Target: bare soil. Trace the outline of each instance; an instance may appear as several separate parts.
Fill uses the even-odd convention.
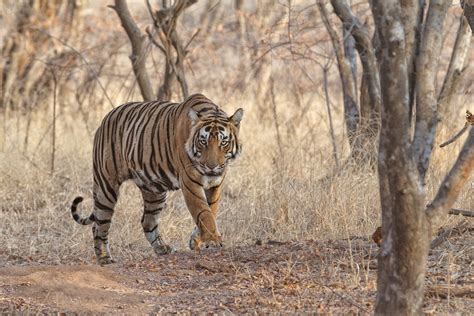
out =
[[[12,258],[0,252],[0,262],[4,263],[0,269],[0,313],[24,312],[41,313],[107,313],[148,314],[167,312],[231,312],[236,313],[259,312],[335,312],[372,313],[376,291],[376,258],[378,247],[368,238],[354,238],[340,241],[266,242],[229,249],[206,249],[198,253],[187,251],[165,256],[124,261],[103,267],[96,265],[92,258],[85,260],[77,258],[59,264],[35,263],[34,258]],[[428,313],[469,313],[474,311],[472,263],[472,246],[466,246],[465,242],[472,244],[472,233],[448,242],[458,255],[445,260],[446,250],[432,251],[429,264],[426,300],[424,311]]]

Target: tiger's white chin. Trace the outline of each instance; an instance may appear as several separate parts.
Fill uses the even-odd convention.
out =
[[[202,176],[202,184],[204,189],[207,190],[211,188],[219,186],[222,182],[223,178],[222,175],[218,176],[212,176],[204,175],[206,176]]]

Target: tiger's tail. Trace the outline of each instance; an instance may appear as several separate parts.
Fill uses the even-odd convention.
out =
[[[84,225],[88,225],[92,224],[95,220],[94,214],[93,213],[88,217],[82,217],[78,214],[77,209],[78,205],[83,201],[83,197],[79,196],[74,199],[71,206],[71,214],[74,220],[79,224]]]

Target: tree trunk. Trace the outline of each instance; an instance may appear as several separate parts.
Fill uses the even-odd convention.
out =
[[[320,2],[318,5],[324,24],[331,38],[338,64],[338,67],[342,85],[344,100],[344,118],[348,135],[349,142],[351,149],[351,153],[353,156],[357,152],[357,148],[355,148],[356,133],[359,119],[359,112],[357,104],[357,99],[355,82],[349,61],[345,57],[343,47],[340,45],[337,33],[329,18],[329,15],[324,4]]]
[[[378,288],[376,314],[401,315],[414,315],[421,313],[426,262],[429,244],[428,231],[423,210],[424,195],[418,183],[416,164],[408,149],[410,145],[410,128],[408,116],[410,106],[408,97],[409,93],[404,34],[401,22],[401,10],[396,0],[389,1],[375,1],[373,9],[376,25],[379,32],[383,56],[380,72],[383,95],[382,123],[379,150],[379,177],[382,212],[382,232],[384,239],[378,265]]]
[[[111,6],[117,13],[120,19],[122,25],[128,36],[132,46],[132,53],[130,56],[132,63],[132,67],[140,89],[143,99],[147,101],[155,99],[152,87],[146,68],[145,36],[138,27],[135,22],[129,11],[125,0],[115,0],[115,6]]]
[[[430,241],[441,220],[449,211],[474,168],[474,130],[471,126],[470,133],[456,162],[444,180],[434,200],[429,206],[425,207],[425,189],[424,180],[426,169],[420,172],[420,165],[426,168],[432,153],[424,148],[423,156],[412,150],[418,148],[420,138],[411,139],[412,122],[410,115],[410,89],[409,54],[405,40],[407,35],[404,31],[402,16],[402,8],[397,0],[374,1],[372,9],[382,49],[380,73],[382,96],[382,122],[380,138],[378,167],[382,214],[382,229],[383,243],[378,262],[378,289],[375,313],[379,315],[417,315],[421,313],[423,301],[425,271]],[[415,128],[421,137],[429,142],[424,146],[430,146],[432,132],[433,106],[432,97],[440,46],[437,33],[442,34],[442,22],[449,2],[432,0],[424,27],[423,45],[418,56],[415,90],[417,94],[417,119]],[[418,100],[425,95],[428,100]]]
[[[358,135],[361,148],[359,152],[365,161],[376,162],[376,146],[372,146],[379,132],[380,124],[380,110],[381,104],[380,83],[377,59],[373,47],[371,38],[367,27],[361,23],[353,13],[346,0],[330,0],[335,12],[343,24],[344,28],[351,31],[350,33],[353,37],[362,63],[363,73],[362,81],[367,93],[361,101],[360,105],[362,113],[362,107],[366,107],[366,104],[362,105],[362,101],[367,102],[370,113],[366,121],[361,117],[359,126]]]

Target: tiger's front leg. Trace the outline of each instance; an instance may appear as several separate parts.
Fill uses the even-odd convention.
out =
[[[192,250],[197,250],[201,248],[203,244],[209,244],[213,243],[221,246],[221,236],[217,228],[214,211],[217,212],[217,208],[211,208],[208,202],[207,195],[202,187],[192,182],[193,183],[183,183],[182,188],[183,195],[187,206],[196,224],[190,239],[189,245]],[[218,194],[220,198],[220,190]],[[218,205],[218,201],[214,204]]]

